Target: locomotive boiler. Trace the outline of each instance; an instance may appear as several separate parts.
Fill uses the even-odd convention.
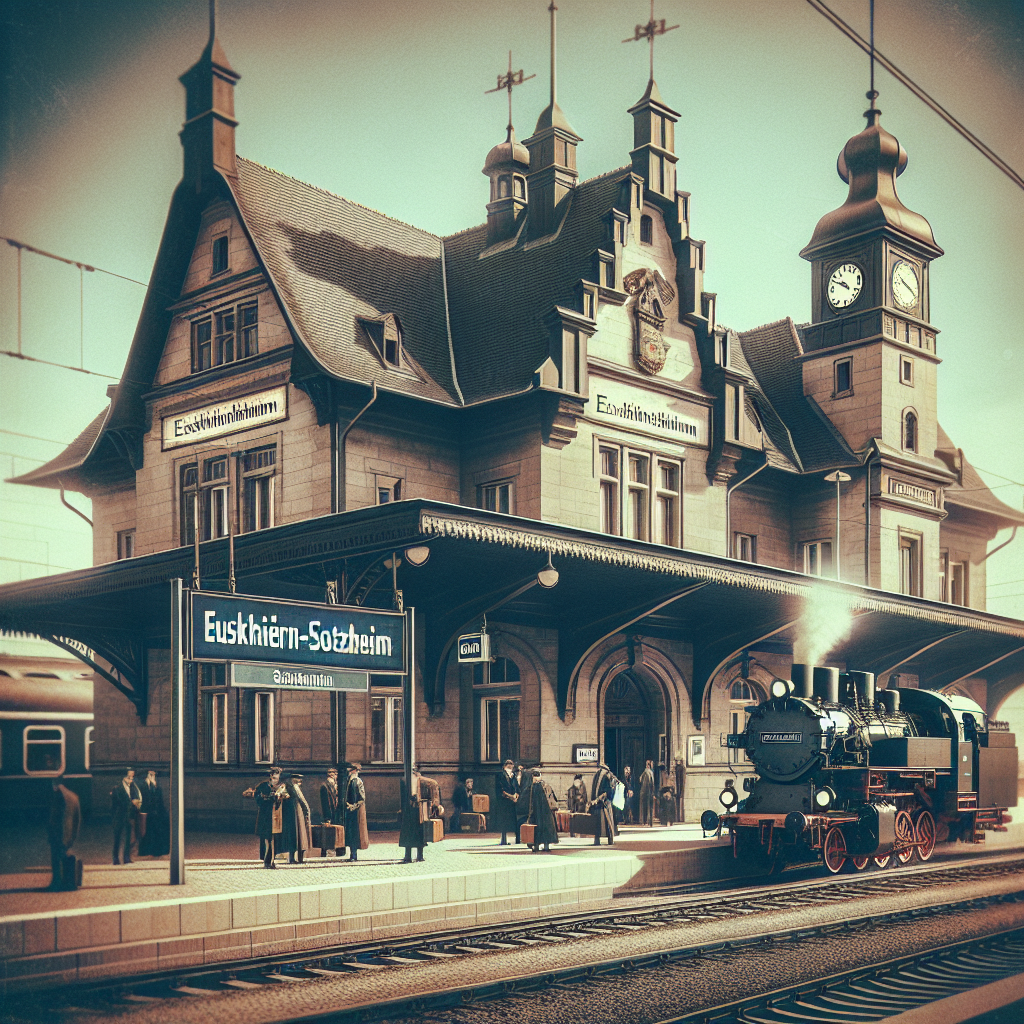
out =
[[[744,732],[728,736],[728,746],[745,750],[758,775],[744,781],[745,799],[728,783],[719,798],[727,812],[705,811],[700,821],[705,832],[729,830],[735,856],[766,872],[787,864],[821,859],[829,872],[929,859],[938,841],[982,842],[987,831],[1006,831],[1007,809],[1017,801],[1017,754],[1013,734],[989,729],[983,709],[969,698],[914,688],[876,689],[872,673],[794,664],[791,681],[774,680],[769,699],[751,709]]]

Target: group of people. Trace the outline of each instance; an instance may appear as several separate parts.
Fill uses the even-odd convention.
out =
[[[653,827],[655,816],[662,826],[673,824],[676,816],[676,795],[674,786],[669,782],[667,770],[663,764],[655,767],[652,759],[647,759],[638,783],[634,779],[631,767],[626,765],[623,770],[624,802],[621,812],[621,822],[627,824],[636,824]]]
[[[257,812],[255,831],[260,840],[260,856],[266,869],[275,869],[277,854],[287,854],[289,864],[302,864],[306,852],[313,847],[313,821],[309,803],[302,789],[303,775],[295,772],[285,774],[279,766],[273,766],[267,770],[267,778],[258,784],[243,791],[243,796],[255,799]],[[342,826],[344,844],[332,844],[336,857],[342,857],[348,848],[350,861],[358,860],[358,851],[369,847],[365,802],[365,788],[360,777],[361,765],[354,762],[343,765],[347,779],[341,788],[338,783],[338,768],[328,768],[327,780],[320,788],[321,818],[321,844],[326,844],[333,830],[325,826]],[[322,857],[327,855],[328,845],[321,845],[320,852]]]
[[[170,824],[168,812],[156,770],[148,769],[141,785],[135,781],[134,767],[126,767],[122,780],[110,791],[113,835],[112,864],[132,864],[133,855],[159,857],[170,852]]]
[[[532,848],[535,852],[550,851],[550,845],[559,843],[556,816],[558,801],[551,787],[543,778],[539,766],[528,770],[510,760],[506,760],[496,779],[492,826],[493,830],[501,833],[500,845],[507,845],[507,836],[511,831],[517,844],[521,841],[522,824],[532,824],[534,828]]]

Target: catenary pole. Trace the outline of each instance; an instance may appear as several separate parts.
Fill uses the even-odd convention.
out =
[[[183,581],[179,578],[171,580],[171,680],[172,686],[171,719],[170,810],[170,885],[185,885],[184,836],[184,706],[183,693],[184,689],[183,624]]]

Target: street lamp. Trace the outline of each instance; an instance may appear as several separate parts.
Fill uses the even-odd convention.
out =
[[[823,478],[828,482],[834,482],[836,486],[836,512],[835,557],[836,575],[837,581],[841,581],[840,542],[840,487],[841,483],[849,482],[852,478],[848,473],[837,470]]]

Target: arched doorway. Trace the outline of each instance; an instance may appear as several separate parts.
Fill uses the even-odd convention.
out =
[[[620,779],[625,765],[631,766],[635,778],[642,772],[646,759],[651,759],[656,765],[664,760],[671,748],[666,726],[667,717],[662,696],[642,676],[630,669],[618,674],[609,685],[605,693],[603,722],[604,726],[604,760]]]

